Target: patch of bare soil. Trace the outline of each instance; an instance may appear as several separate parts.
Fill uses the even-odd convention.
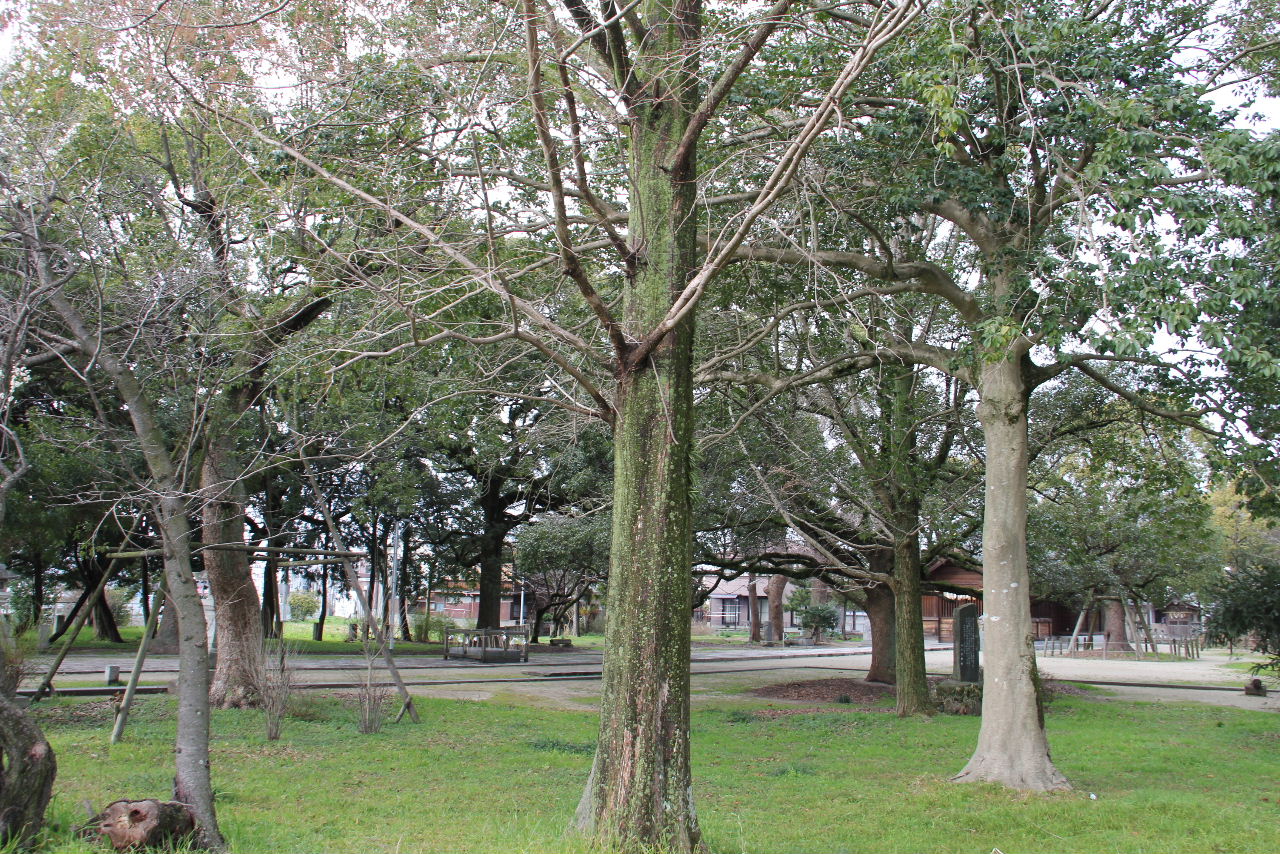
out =
[[[759,709],[752,712],[752,716],[757,719],[772,720],[794,716],[800,716],[820,714],[829,714],[833,712],[890,714],[895,710],[890,706],[881,706],[832,704],[818,707],[796,707]]]
[[[1049,699],[1057,696],[1096,697],[1091,692],[1075,684],[1051,679],[1042,679],[1042,684]]]
[[[850,678],[825,678],[764,686],[753,690],[753,694],[764,698],[846,705],[850,710],[867,711],[888,711],[887,707],[881,704],[882,699],[895,696],[895,686],[867,682],[863,680]],[[1052,680],[1043,680],[1049,698],[1056,696],[1090,696],[1089,692],[1077,686]],[[790,709],[768,710],[764,715],[776,717],[793,714],[832,710],[828,708],[816,709]],[[930,677],[928,681],[931,687],[943,680],[938,677]]]
[[[41,727],[75,726],[96,727],[108,725],[115,719],[115,702],[111,699],[105,699],[63,704],[34,704],[27,709]]]
[[[764,686],[753,690],[753,694],[765,698],[812,702],[837,703],[869,708],[875,706],[884,698],[894,696],[894,687],[852,678],[825,678]]]

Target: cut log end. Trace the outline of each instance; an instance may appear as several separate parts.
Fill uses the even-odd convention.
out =
[[[82,829],[85,836],[105,839],[118,851],[158,848],[171,848],[180,843],[193,844],[197,842],[195,821],[187,805],[179,802],[146,799],[137,801],[118,800],[108,805]]]

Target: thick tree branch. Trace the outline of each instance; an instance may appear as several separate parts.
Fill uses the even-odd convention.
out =
[[[755,28],[738,53],[709,89],[691,117],[683,135],[672,155],[668,168],[673,175],[684,175],[688,169],[699,139],[707,124],[717,111],[741,75],[751,63],[780,24],[785,14],[794,0],[779,0],[765,14],[763,21]]]

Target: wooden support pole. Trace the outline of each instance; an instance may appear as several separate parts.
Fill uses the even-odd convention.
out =
[[[1143,632],[1147,645],[1151,652],[1158,655],[1158,648],[1152,632],[1150,623],[1142,608],[1137,596],[1132,596],[1131,601],[1134,613]]]
[[[1078,617],[1066,651],[1068,655],[1073,655],[1076,650],[1077,641],[1085,620],[1093,604],[1094,596],[1092,591]]]
[[[110,578],[121,561],[113,558],[108,564],[97,586],[85,601],[67,633],[60,650],[31,699],[32,702],[37,702],[47,694],[52,693],[52,681],[84,624],[101,597]]]
[[[1139,636],[1136,620],[1128,601],[1122,599],[1125,627],[1127,632],[1132,638],[1132,647],[1136,657],[1140,659],[1144,658],[1143,649],[1143,644]]]
[[[139,646],[127,686],[120,704],[116,712],[110,743],[114,744],[120,741],[126,724],[128,715],[141,675],[151,637],[157,623],[165,599],[167,583],[165,575],[161,573],[160,580],[153,595],[149,616]]]

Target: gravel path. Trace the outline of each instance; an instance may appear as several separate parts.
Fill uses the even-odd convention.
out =
[[[1072,658],[1052,656],[1037,658],[1042,673],[1058,680],[1145,683],[1137,686],[1107,685],[1098,697],[1156,702],[1199,702],[1259,710],[1280,711],[1280,681],[1268,680],[1272,694],[1264,698],[1246,696],[1241,689],[1250,675],[1225,665],[1242,660],[1215,649],[1192,661],[1153,661],[1124,658]],[[580,708],[592,704],[598,693],[598,680],[504,682],[491,680],[537,677],[563,673],[595,673],[601,666],[599,651],[575,650],[552,654],[538,651],[530,662],[510,665],[487,665],[423,655],[399,656],[397,662],[408,682],[431,680],[475,680],[475,685],[414,686],[415,693],[482,700],[500,693]],[[748,677],[762,686],[786,680],[835,677],[840,670],[857,679],[867,666],[870,649],[865,646],[803,648],[733,646],[716,649],[697,648],[693,652],[694,689],[712,692],[720,681],[739,683]],[[365,665],[358,656],[300,656],[296,662],[300,682],[338,682],[355,678]],[[108,664],[119,665],[125,677],[133,662],[132,655],[90,652],[71,655],[61,669],[60,679],[86,681],[102,673]],[[151,681],[172,679],[177,671],[177,657],[154,657],[147,661],[144,677]],[[933,646],[926,654],[926,665],[931,673],[948,673],[952,667],[952,650]],[[1184,687],[1151,687],[1162,684],[1172,686],[1216,686],[1219,690],[1194,690]],[[727,670],[755,671],[717,678],[714,673]]]

